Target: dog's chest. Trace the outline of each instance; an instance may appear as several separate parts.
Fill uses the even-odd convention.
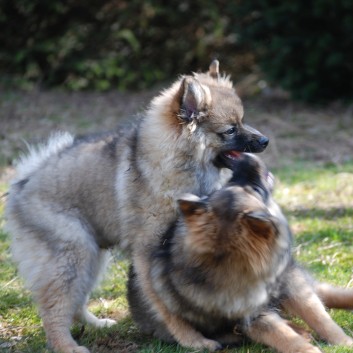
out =
[[[269,298],[266,284],[260,280],[259,282],[251,284],[242,288],[231,288],[219,292],[215,291],[214,295],[209,293],[208,297],[200,295],[196,302],[199,303],[211,313],[213,312],[230,319],[245,318],[243,317],[251,316],[259,310],[264,305],[268,302]]]
[[[216,169],[212,167],[208,170],[204,171],[205,170],[200,170],[197,176],[197,184],[200,189],[200,196],[208,195],[213,192],[222,188],[230,179],[232,175],[232,171],[226,168],[220,169]]]
[[[221,290],[215,287],[214,289],[208,288],[193,290],[188,293],[184,293],[189,303],[193,303],[193,310],[184,310],[183,314],[185,318],[193,322],[197,322],[201,325],[205,324],[213,318],[216,320],[222,318],[230,320],[247,319],[258,315],[264,306],[268,304],[270,297],[266,281],[258,281],[238,286],[235,284]]]

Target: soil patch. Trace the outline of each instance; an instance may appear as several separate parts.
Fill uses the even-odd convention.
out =
[[[139,93],[123,93],[115,92],[103,93],[51,91],[37,91],[29,92],[0,90],[0,165],[4,171],[4,166],[10,166],[15,158],[22,152],[27,150],[26,144],[44,142],[53,131],[68,131],[74,134],[81,134],[115,129],[118,124],[135,119],[147,106],[152,97],[158,94],[159,88]],[[353,141],[353,105],[345,106],[334,104],[324,108],[320,107],[311,107],[293,102],[285,98],[276,98],[272,96],[244,99],[245,113],[244,122],[259,130],[270,138],[270,144],[268,148],[262,155],[270,167],[279,167],[290,164],[295,160],[302,160],[315,163],[330,163],[339,164],[352,159]]]

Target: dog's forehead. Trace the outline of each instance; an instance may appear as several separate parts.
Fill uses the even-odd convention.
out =
[[[214,117],[232,117],[240,120],[243,116],[243,107],[242,103],[240,99],[233,88],[217,87],[210,87],[210,90],[212,99],[212,103],[210,109],[210,111]]]
[[[234,218],[236,214],[261,209],[265,207],[264,203],[256,197],[250,192],[247,191],[246,188],[238,186],[232,186],[220,190],[213,195],[210,199],[210,203],[213,210],[218,215],[222,218]]]

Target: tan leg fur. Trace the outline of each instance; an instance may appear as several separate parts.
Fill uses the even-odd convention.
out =
[[[316,291],[312,286],[307,284],[307,280],[298,268],[293,274],[289,297],[282,304],[284,309],[294,315],[301,317],[314,331],[318,333],[321,338],[325,339],[328,343],[349,346],[353,346],[353,339],[346,335],[343,330],[335,323],[327,312]]]
[[[266,313],[260,316],[250,327],[246,334],[256,342],[262,343],[276,349],[278,352],[285,353],[321,353],[320,349],[314,346],[303,337],[293,330],[280,316],[275,313]]]

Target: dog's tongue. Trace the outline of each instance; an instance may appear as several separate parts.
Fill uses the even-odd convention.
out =
[[[226,154],[227,157],[233,159],[238,159],[240,156],[241,154],[242,153],[234,150],[231,151],[228,151]]]

